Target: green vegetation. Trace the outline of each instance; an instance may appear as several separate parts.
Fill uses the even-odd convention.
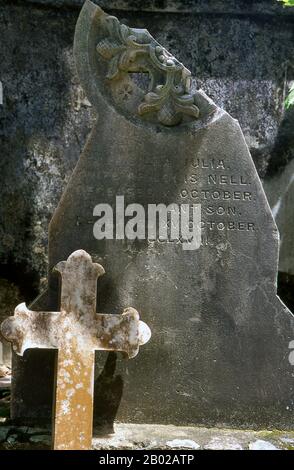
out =
[[[287,109],[294,105],[294,82],[290,88],[290,91],[288,96],[287,97],[285,101],[285,105],[286,109]]]
[[[281,2],[286,6],[294,6],[294,0],[277,0]]]
[[[285,105],[286,109],[287,109],[294,105],[294,83],[293,83],[290,88],[289,94],[286,99],[285,101]],[[294,8],[294,0],[277,0],[285,5],[284,6],[290,7],[293,6]]]

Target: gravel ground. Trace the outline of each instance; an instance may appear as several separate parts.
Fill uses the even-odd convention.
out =
[[[191,427],[183,427],[156,425],[115,424],[115,432],[107,435],[97,428],[94,432],[93,443],[93,449],[97,450],[152,449],[165,449],[220,450],[294,450],[294,431],[262,431],[227,429]],[[10,389],[1,388],[0,393],[0,450],[46,450],[51,448],[51,426],[18,426],[9,419]]]

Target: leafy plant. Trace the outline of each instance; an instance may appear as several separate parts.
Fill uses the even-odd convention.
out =
[[[285,6],[294,6],[294,0],[277,0],[280,2],[284,3]]]
[[[294,105],[294,84],[293,82],[290,88],[289,94],[286,99],[285,101],[285,105],[286,109],[287,109]],[[293,6],[294,8],[294,0],[277,0],[285,5],[284,6],[290,7]]]
[[[294,83],[293,83],[290,88],[290,91],[285,101],[285,105],[286,109],[287,109],[294,105]]]

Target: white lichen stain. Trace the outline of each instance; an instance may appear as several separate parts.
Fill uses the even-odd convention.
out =
[[[73,360],[69,359],[67,359],[63,361],[62,365],[65,367],[70,366],[74,364]]]
[[[71,384],[74,382],[69,379],[71,378],[66,377],[65,376],[64,381],[66,384]]]
[[[63,415],[69,414],[70,412],[69,403],[70,405],[69,400],[63,400],[61,403],[61,411]]]
[[[60,368],[59,373],[60,376],[66,378],[64,377],[69,378],[70,378],[70,374],[69,373],[66,369],[62,368]]]
[[[68,399],[73,398],[71,397],[75,394],[75,390],[73,388],[66,391],[66,396]]]

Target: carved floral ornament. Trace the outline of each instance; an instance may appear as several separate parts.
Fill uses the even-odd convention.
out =
[[[130,72],[149,72],[151,81],[149,91],[145,96],[138,108],[139,116],[151,113],[156,113],[157,119],[162,125],[171,126],[181,123],[185,115],[195,119],[199,118],[199,110],[195,103],[194,96],[190,93],[191,85],[191,74],[189,70],[165,49],[157,43],[147,30],[130,28],[120,23],[115,16],[103,16],[103,25],[108,34],[98,43],[96,48],[99,55],[109,62],[107,77],[109,81],[121,78],[123,74]]]

